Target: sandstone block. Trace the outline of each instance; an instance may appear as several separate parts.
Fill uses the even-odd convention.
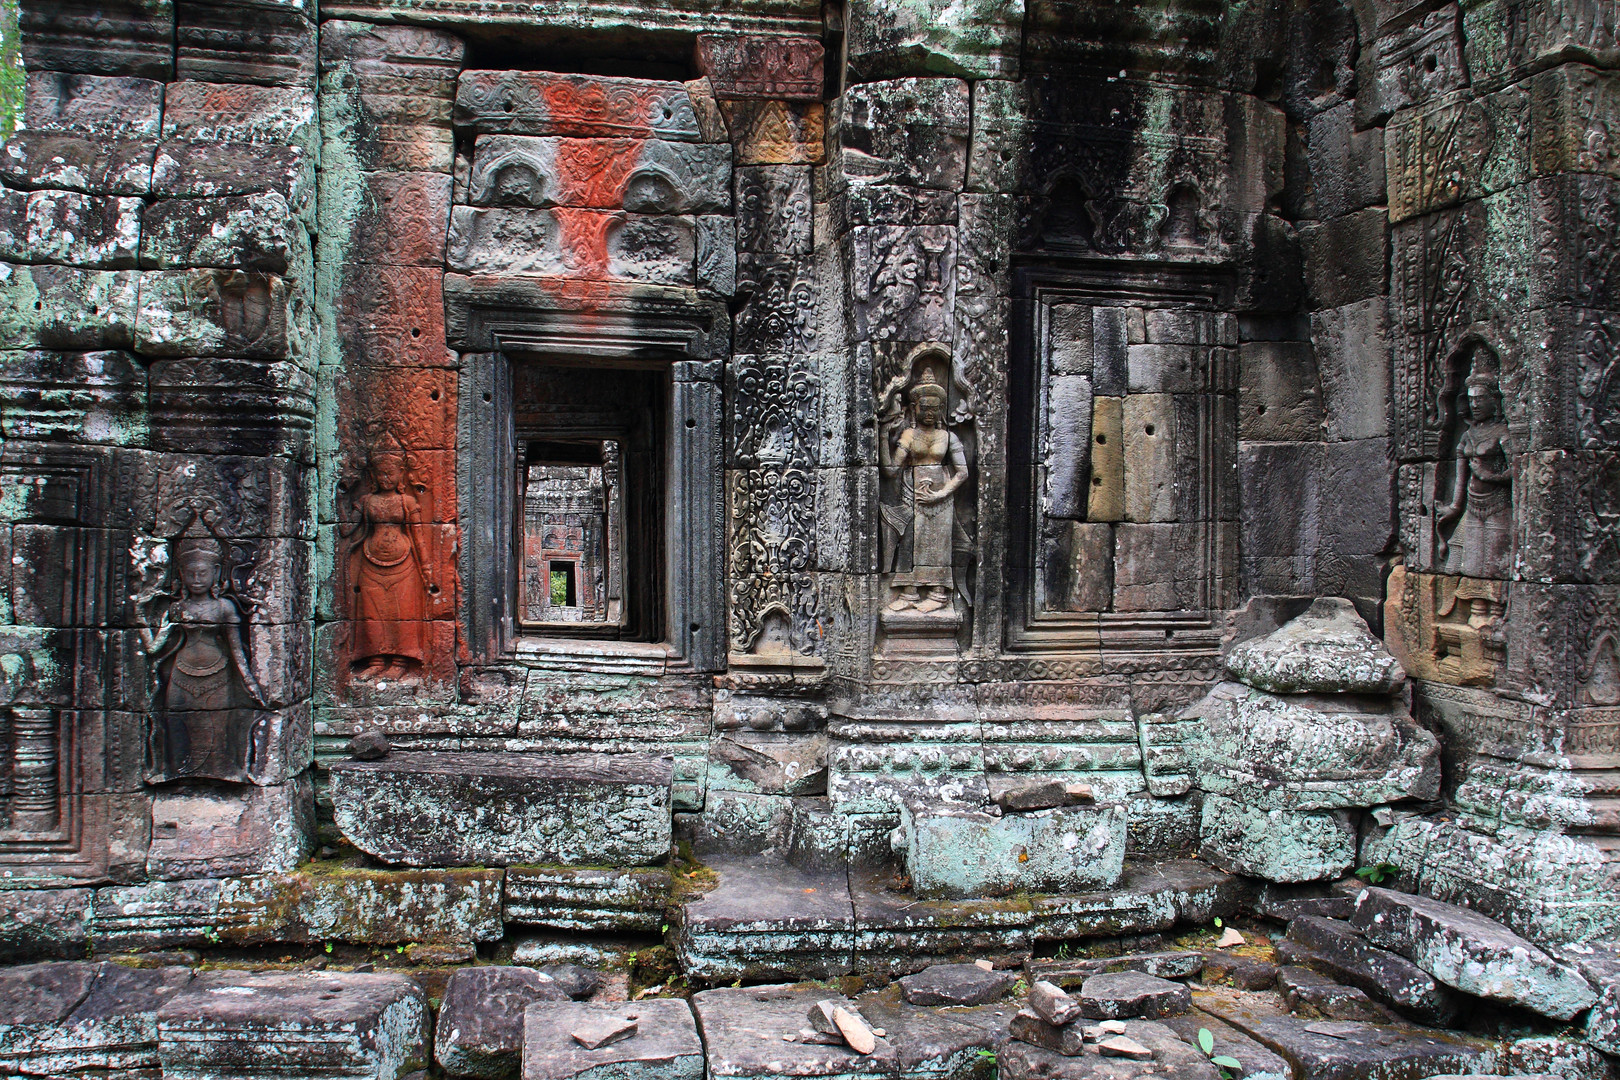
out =
[[[806,255],[811,251],[812,230],[811,168],[807,166],[752,166],[737,169],[733,176],[739,252]]]
[[[1191,991],[1184,985],[1140,972],[1120,972],[1094,975],[1086,978],[1079,993],[1082,1015],[1091,1019],[1157,1018],[1185,1013],[1191,1008]]]
[[[217,926],[219,939],[232,945],[256,945],[276,941],[310,944],[331,941],[384,945],[412,943],[457,945],[498,940],[502,934],[501,907],[502,871],[482,869],[417,870],[360,870],[310,866],[301,871],[229,879],[213,883],[218,894],[202,925]],[[139,910],[125,924],[125,934],[152,940],[163,927],[162,920]],[[109,903],[129,904],[129,899],[108,897]],[[153,898],[153,905],[161,910],[163,899]]]
[[[923,4],[898,3],[893,0],[858,0],[847,13],[850,38],[846,47],[852,76],[864,80],[926,75],[946,75],[985,80],[1014,79],[1018,74],[1024,4],[1019,0],[931,0]]]
[[[73,442],[138,445],[144,441],[149,427],[144,417],[146,380],[136,358],[125,352],[57,352],[39,350],[5,353],[0,361],[5,377],[0,382],[0,433],[8,438],[45,439]]]
[[[825,155],[825,107],[819,102],[809,103],[751,99],[720,101],[719,107],[735,149],[737,166],[819,164]]]
[[[559,206],[659,214],[680,214],[730,211],[731,205],[730,148],[724,145],[687,143],[652,139],[592,139],[481,134],[476,141],[471,169],[466,182],[466,201],[476,206],[546,207]]]
[[[452,211],[447,260],[452,269],[476,273],[503,273],[624,279],[678,285],[695,282],[696,224],[690,217],[665,217],[579,209],[545,210],[457,207]]]
[[[1390,373],[1387,299],[1379,297],[1313,313],[1311,337],[1320,385],[1325,437],[1337,441],[1386,437],[1390,431]]]
[[[1390,252],[1388,213],[1380,207],[1355,212],[1333,221],[1303,226],[1299,232],[1306,263],[1306,281],[1312,310],[1340,307],[1381,294],[1386,288]]]
[[[739,35],[699,34],[696,46],[697,68],[708,80],[716,98],[767,98],[787,100],[820,101],[823,95],[825,60],[823,44],[813,38],[791,35]]]
[[[127,268],[134,265],[132,257],[140,239],[140,199],[90,196],[76,192],[43,190],[29,193],[6,191],[0,198],[0,258],[17,262],[57,262],[95,269]]]
[[[1313,440],[1321,437],[1324,418],[1323,398],[1312,345],[1308,342],[1265,342],[1246,342],[1239,350],[1240,368],[1238,438],[1247,441],[1277,442]]]
[[[1340,982],[1361,989],[1370,996],[1425,1024],[1445,1025],[1456,1015],[1461,1001],[1455,993],[1405,958],[1371,944],[1349,923],[1305,915],[1290,923],[1286,940],[1279,946],[1279,957],[1286,963],[1308,967]]]
[[[264,194],[196,199],[167,199],[152,204],[145,212],[141,243],[141,262],[145,268],[210,267],[245,270],[281,275],[307,283],[313,278],[313,264],[308,235],[283,196],[268,192]]]
[[[1081,1026],[1077,1023],[1061,1025],[1051,1023],[1032,1009],[1019,1009],[1008,1024],[1008,1033],[1011,1038],[1070,1058],[1079,1057],[1085,1053],[1085,1043]]]
[[[505,872],[503,918],[509,922],[579,931],[656,933],[665,920],[665,913],[672,900],[671,874],[667,868],[602,869],[587,867],[510,866]]]
[[[1229,652],[1226,663],[1229,671],[1244,683],[1262,690],[1285,694],[1316,693],[1392,694],[1403,686],[1406,672],[1382,642],[1374,636],[1351,603],[1339,597],[1318,598],[1307,611],[1268,635],[1240,643]]]
[[[0,263],[0,348],[88,350],[127,349],[134,342],[139,275],[129,271],[102,271],[50,266],[22,266]]]
[[[397,753],[380,762],[334,762],[331,767],[334,814],[343,833],[359,847],[385,861],[428,866],[524,863],[576,865],[641,865],[664,861],[670,849],[670,766],[662,761],[630,755],[570,755],[523,757],[487,754]]]
[[[630,1003],[541,1002],[529,1005],[523,1016],[522,1080],[571,1080],[576,1077],[608,1075],[630,1078],[667,1078],[671,1080],[701,1080],[705,1073],[704,1049],[690,1005],[682,999],[653,999]],[[626,1037],[589,1049],[572,1036],[573,1031],[607,1019],[632,1020],[635,1031]]]
[[[315,157],[297,146],[280,146],[238,142],[217,142],[172,140],[158,144],[152,171],[152,192],[160,197],[211,198],[269,193],[281,197],[296,216],[308,226],[314,226],[316,189]]]
[[[222,356],[270,360],[302,358],[312,330],[292,282],[277,275],[221,269],[150,270],[140,273],[140,303],[135,332],[135,351],[148,356]]]
[[[150,139],[111,138],[65,132],[17,131],[0,149],[0,177],[11,187],[22,189],[59,189],[97,195],[143,195],[150,191],[155,143]]]
[[[8,962],[38,958],[74,958],[86,955],[89,936],[89,921],[93,892],[88,889],[15,889],[0,894],[0,958]]]
[[[1372,943],[1407,957],[1444,984],[1473,995],[1518,1005],[1564,1022],[1595,1003],[1597,998],[1579,971],[1557,961],[1500,923],[1462,907],[1424,897],[1372,887],[1361,892],[1352,922]]]
[[[522,1064],[525,1008],[536,1002],[569,1000],[569,996],[545,973],[522,967],[478,967],[457,969],[447,980],[435,1024],[434,1058],[450,1076],[504,1080],[518,1075]]]
[[[837,123],[842,140],[841,167],[845,177],[867,183],[914,185],[923,188],[950,190],[960,189],[966,174],[970,107],[968,84],[956,79],[899,79],[853,86],[845,91]]]
[[[158,136],[163,108],[164,84],[150,79],[67,73],[30,67],[27,76],[23,122],[24,129],[39,132],[61,132],[109,138],[152,138]]]
[[[965,897],[1000,895],[1020,891],[1070,891],[1104,887],[1118,880],[1123,864],[1126,814],[1122,805],[1070,807],[998,817],[966,811],[937,813],[902,808],[901,850],[918,895]]]
[[[192,971],[183,967],[128,968],[116,963],[90,964],[93,976],[82,995],[64,1016],[51,1020],[65,999],[52,991],[57,986],[77,991],[82,973],[76,965],[47,965],[9,970],[8,986],[0,985],[0,1002],[19,987],[35,1000],[32,1004],[12,1000],[0,1006],[0,1012],[10,1012],[0,1043],[0,1067],[16,1068],[20,1074],[71,1075],[103,1070],[116,1074],[158,1069],[157,1011],[192,980]]]
[[[107,75],[169,79],[173,74],[174,5],[171,0],[160,0],[156,3],[94,0],[27,0],[20,4],[21,52],[26,70],[33,72],[95,72]]]
[[[1349,1021],[1327,1021],[1281,1016],[1247,1019],[1239,1018],[1235,1011],[1225,1010],[1216,1013],[1306,1071],[1306,1075],[1334,1080],[1370,1080],[1409,1071],[1432,1075],[1438,1071],[1476,1072],[1490,1066],[1493,1044],[1442,1032]]]
[[[158,1013],[157,1032],[163,1075],[190,1080],[220,1080],[224,1077],[346,1075],[388,1080],[425,1062],[426,1002],[422,991],[413,980],[399,975],[334,973],[291,974],[220,971],[201,975],[184,991],[169,1000]]]
[[[1223,870],[1278,882],[1297,882],[1333,879],[1353,867],[1356,855],[1356,835],[1347,813],[1340,811],[1297,811],[1257,809],[1222,796],[1208,795],[1203,802],[1200,855]]]
[[[588,137],[658,138],[689,142],[704,141],[688,88],[680,83],[526,71],[467,70],[459,76],[453,123],[477,132]]]
[[[987,970],[975,964],[939,964],[930,966],[918,973],[902,977],[899,981],[903,998],[909,1004],[923,1006],[972,1006],[985,1004],[1001,999],[1017,978],[1016,972]]]
[[[146,867],[153,877],[171,879],[285,872],[294,869],[308,854],[314,814],[312,789],[308,777],[300,776],[286,783],[263,787],[162,791],[152,802],[152,839]]]
[[[1291,1011],[1303,1016],[1345,1021],[1384,1022],[1393,1018],[1393,1014],[1376,1003],[1362,990],[1340,984],[1307,967],[1286,965],[1278,971],[1276,978],[1278,988]]]
[[[247,83],[180,80],[165,87],[161,138],[166,142],[202,142],[224,151],[224,144],[235,143],[296,148],[312,156],[318,147],[318,124],[315,92],[309,87],[255,85]]]

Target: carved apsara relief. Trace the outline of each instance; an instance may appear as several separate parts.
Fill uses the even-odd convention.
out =
[[[431,594],[438,592],[433,565],[425,556],[420,533],[432,514],[422,506],[429,490],[412,477],[410,456],[391,434],[377,434],[368,450],[366,474],[350,487],[356,518],[345,539],[352,622],[351,663],[358,678],[394,681],[420,677],[429,660],[428,612]]]
[[[166,538],[138,546],[136,562],[144,588],[130,598],[138,620],[139,641],[152,661],[153,697],[145,775],[150,784],[192,778],[250,783],[265,772],[272,754],[273,721],[265,694],[253,674],[248,631],[260,602],[254,592],[255,547],[221,535],[222,512],[213,500],[193,497],[166,511],[172,529]]]
[[[1441,392],[1438,408],[1442,429],[1448,432],[1449,454],[1438,471],[1435,498],[1435,549],[1438,567],[1447,572],[1475,578],[1505,579],[1511,570],[1513,543],[1511,449],[1500,387],[1500,361],[1492,349],[1481,340],[1470,338],[1447,361],[1453,375]],[[1464,372],[1462,394],[1457,393],[1456,377]]]

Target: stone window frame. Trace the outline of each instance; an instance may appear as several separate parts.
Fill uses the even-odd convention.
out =
[[[540,641],[551,660],[647,654],[654,667],[714,672],[724,671],[727,641],[725,606],[722,381],[731,332],[725,305],[686,288],[595,283],[559,289],[556,282],[448,274],[444,284],[448,344],[463,355],[458,394],[458,515],[461,525],[461,620],[469,657],[477,665],[524,659],[524,644]],[[664,506],[665,633],[661,641],[639,645],[617,641],[543,636],[518,630],[512,607],[516,594],[516,458],[512,364],[524,360],[634,363],[667,367],[671,382],[664,470],[668,488]]]
[[[1031,441],[1038,441],[1039,421],[1034,413],[1024,420],[1011,415],[1020,402],[1015,380],[1034,372],[1038,358],[1043,358],[1050,310],[1056,304],[1182,308],[1216,312],[1233,312],[1233,278],[1225,269],[1194,265],[1125,265],[1047,256],[1015,266],[1008,380],[1008,478],[1007,593],[1003,615],[1002,648],[1006,654],[1049,655],[1085,652],[1116,654],[1216,653],[1220,644],[1220,616],[1236,593],[1236,557],[1231,558],[1229,581],[1220,574],[1221,551],[1236,544],[1236,522],[1221,522],[1212,504],[1219,501],[1213,442],[1219,418],[1206,411],[1199,477],[1210,514],[1197,523],[1208,527],[1203,538],[1203,606],[1198,611],[1036,613],[1033,540],[1038,531],[1039,499],[1030,469],[1022,492],[1013,477],[1017,426],[1029,423]],[[1235,465],[1235,398],[1231,419]],[[1029,405],[1039,409],[1039,386]],[[1026,571],[1016,566],[1020,558],[1030,563]]]

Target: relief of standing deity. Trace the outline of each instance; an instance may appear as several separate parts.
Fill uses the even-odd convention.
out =
[[[1465,396],[1451,447],[1449,477],[1443,467],[1438,475],[1435,496],[1436,555],[1442,572],[1474,578],[1503,579],[1510,575],[1512,555],[1511,471],[1509,461],[1509,432],[1504,418],[1496,358],[1483,343],[1474,342],[1455,359],[1469,371],[1465,381]],[[1449,399],[1441,407],[1450,412]]]
[[[953,593],[964,584],[958,578],[956,551],[967,546],[965,530],[958,518],[956,495],[970,477],[969,455],[961,438],[947,427],[948,397],[942,360],[939,367],[925,360],[917,365],[909,386],[891,384],[884,395],[885,412],[879,419],[878,453],[884,485],[881,503],[882,571],[892,595],[887,611],[929,614],[951,608]]]
[[[204,507],[196,507],[185,530],[168,543],[167,571],[155,588],[130,598],[140,620],[139,634],[144,649],[154,662],[155,694],[146,773],[148,781],[156,784],[189,777],[248,783],[266,766],[271,721],[265,695],[251,671],[246,634],[255,602],[243,594],[239,579],[251,560],[233,556],[233,548],[215,533]]]
[[[375,443],[369,455],[366,485],[370,487],[354,496],[358,517],[348,555],[348,579],[352,591],[353,631],[351,663],[361,678],[396,680],[420,675],[427,661],[429,591],[436,588],[431,565],[424,557],[418,534],[424,522],[424,512],[410,482],[409,458],[398,442],[386,436]]]

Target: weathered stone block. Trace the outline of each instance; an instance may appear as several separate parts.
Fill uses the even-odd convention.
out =
[[[139,277],[130,271],[99,271],[62,267],[0,264],[0,348],[89,350],[126,349],[134,344]]]
[[[159,1008],[192,981],[192,972],[184,967],[127,968],[115,963],[55,964],[9,969],[0,983],[0,1012],[7,1013],[0,1041],[0,1067],[17,1070],[15,1074],[68,1075],[104,1070],[117,1074],[140,1075],[159,1069],[156,1018]]]
[[[144,195],[150,190],[155,143],[149,139],[133,139],[91,136],[60,132],[17,131],[0,149],[0,177],[11,187],[23,189],[60,189],[99,195]]]
[[[1042,451],[1044,486],[1043,511],[1051,518],[1084,519],[1092,485],[1090,462],[1092,444],[1093,392],[1091,378],[1085,375],[1053,375],[1046,386],[1046,418]]]
[[[323,259],[373,264],[435,266],[443,265],[453,185],[450,174],[421,172],[403,173],[348,173],[327,169],[320,174],[320,243]]]
[[[174,6],[172,0],[108,2],[79,0],[28,0],[19,6],[23,62],[29,72],[91,72],[107,75],[168,79],[173,75]]]
[[[1135,523],[1167,522],[1176,520],[1176,460],[1175,453],[1177,413],[1174,396],[1167,394],[1142,393],[1128,395],[1122,401],[1122,420],[1124,451],[1124,520]]]
[[[851,75],[859,81],[907,76],[947,75],[976,79],[1015,79],[1018,74],[1024,4],[1021,0],[936,0],[920,5],[897,3],[892,0],[859,0],[847,12],[850,37],[846,46]]]
[[[787,100],[820,101],[823,95],[825,55],[821,42],[813,38],[788,35],[739,35],[699,34],[696,46],[697,68],[708,81],[716,98],[767,98]]]
[[[1517,1005],[1565,1022],[1596,1002],[1596,996],[1578,970],[1558,962],[1499,923],[1472,911],[1445,902],[1371,887],[1360,894],[1352,922],[1372,943],[1409,958],[1444,984],[1474,995]]]
[[[1309,609],[1272,633],[1245,641],[1231,649],[1226,660],[1228,669],[1243,682],[1256,688],[1282,694],[1319,693],[1388,695],[1401,689],[1406,676],[1397,660],[1372,633],[1350,602],[1332,597],[1315,600]]]
[[[1291,921],[1286,939],[1279,949],[1279,957],[1286,963],[1305,966],[1360,989],[1376,999],[1426,1024],[1445,1025],[1456,1015],[1462,999],[1405,958],[1371,944],[1347,922],[1305,915]]]
[[[67,442],[140,445],[148,431],[145,415],[145,375],[132,355],[122,352],[67,353],[31,351],[7,353],[0,362],[6,376],[0,383],[0,433],[9,438],[58,440]]]
[[[756,166],[737,169],[733,177],[738,238],[737,250],[741,252],[800,255],[810,254],[812,238],[811,168],[807,166]]]
[[[644,215],[571,208],[547,210],[457,207],[452,211],[448,247],[448,263],[452,269],[476,273],[535,274],[584,278],[615,278],[678,285],[695,283],[696,254],[696,222],[690,217]]]
[[[453,33],[422,27],[328,20],[321,28],[320,107],[325,158],[330,162],[351,162],[360,169],[450,171],[455,157],[451,121],[457,78],[465,54],[465,43]]]
[[[481,869],[414,870],[360,870],[312,865],[300,872],[236,878],[212,883],[218,896],[210,902],[193,901],[193,924],[213,931],[220,941],[235,945],[255,945],[273,942],[316,944],[330,940],[361,944],[463,944],[498,940],[502,936],[501,907],[502,871]],[[124,934],[140,940],[165,940],[170,932],[157,920],[161,933],[152,933],[153,911],[136,906],[132,916],[119,923]],[[130,899],[108,897],[108,906],[130,907]],[[102,896],[98,894],[97,927],[104,926]],[[169,909],[161,896],[151,902],[160,913]],[[201,931],[189,944],[212,938]]]
[[[1154,524],[1121,524],[1114,526],[1115,551],[1113,611],[1173,611],[1197,606],[1207,586],[1205,545],[1212,540],[1218,548],[1228,542],[1229,527],[1221,523],[1199,524],[1170,523]]]
[[[718,102],[735,151],[735,162],[738,166],[819,164],[825,156],[825,107],[820,103],[787,102],[773,100],[739,99]]]
[[[984,1004],[1001,999],[1017,978],[1014,972],[989,970],[974,964],[942,964],[929,967],[920,972],[899,979],[902,995],[909,1004],[924,1006],[971,1006]]]
[[[472,164],[466,183],[466,201],[477,206],[547,207],[558,206],[665,214],[722,212],[731,210],[730,148],[724,145],[687,143],[648,139],[590,139],[481,134],[475,145]]]
[[[900,79],[850,87],[842,97],[836,126],[842,140],[841,169],[849,179],[872,183],[914,185],[923,188],[959,190],[966,176],[970,102],[967,84],[956,79]]]
[[[223,152],[228,143],[291,147],[313,156],[319,145],[315,92],[310,86],[264,86],[238,82],[220,83],[184,79],[165,86],[161,135],[163,141],[204,142]]]
[[[1078,996],[1082,1016],[1092,1019],[1158,1018],[1183,1014],[1192,1007],[1191,991],[1184,985],[1145,973],[1127,971],[1092,975],[1084,980]]]
[[[177,8],[176,31],[176,73],[181,79],[305,86],[313,81],[316,70],[316,32],[313,7],[298,3],[256,10],[246,19],[240,9],[212,0],[189,0]]]
[[[670,851],[670,766],[660,760],[629,755],[565,755],[516,758],[510,755],[416,753],[396,754],[378,762],[343,761],[330,766],[335,818],[346,836],[364,850],[386,861],[417,865],[556,863],[568,865],[640,865],[663,861]]]
[[[1325,411],[1314,352],[1310,342],[1246,342],[1240,349],[1240,380],[1238,406],[1238,437],[1246,441],[1279,442],[1316,440],[1321,437]]]
[[[359,364],[379,369],[394,365],[414,367],[453,367],[458,357],[445,343],[443,271],[432,267],[350,266],[335,270],[341,282],[334,304],[335,335],[345,367]]]
[[[1384,132],[1378,128],[1362,131],[1355,130],[1354,104],[1346,102],[1314,116],[1308,123],[1309,155],[1312,187],[1318,216],[1328,220],[1369,207],[1384,205],[1386,198]]]
[[[503,918],[509,922],[575,931],[653,933],[666,921],[666,910],[672,901],[672,873],[666,868],[601,869],[592,867],[509,866],[505,874]]]
[[[304,358],[314,329],[293,283],[280,276],[234,270],[196,269],[145,271],[140,274],[140,303],[134,336],[136,352],[149,356],[221,356],[271,360]]]
[[[1372,127],[1397,110],[1424,103],[1468,84],[1468,70],[1464,63],[1458,8],[1448,5],[1423,13],[1419,18],[1394,26],[1379,35],[1371,46],[1361,50],[1357,71],[1356,119],[1358,129]]]
[[[918,895],[930,896],[981,897],[1024,891],[1074,891],[1116,883],[1123,869],[1126,815],[1122,805],[1086,807],[1068,807],[1022,814],[991,815],[964,811],[936,812],[903,806],[899,849]]]
[[[1037,602],[1041,610],[1093,612],[1109,610],[1113,597],[1113,526],[1106,523],[1070,521],[1046,522],[1042,530],[1041,549],[1037,556],[1040,573],[1036,576]]]
[[[1529,73],[1570,57],[1591,64],[1616,47],[1615,27],[1585,0],[1548,6],[1528,0],[1484,0],[1467,4],[1462,16],[1465,56],[1475,86],[1486,87],[1512,82]]]
[[[529,1006],[523,1015],[522,1080],[568,1080],[599,1075],[665,1077],[671,1080],[700,1080],[704,1075],[704,1049],[690,1005],[682,999],[652,999],[631,1004],[540,1002]],[[589,1050],[574,1034],[597,1023],[627,1020],[634,1014],[632,1035]]]
[[[100,76],[29,67],[24,103],[23,128],[38,132],[57,132],[113,138],[152,138],[158,135],[163,106],[164,84],[147,78]]]
[[[93,893],[88,889],[15,889],[0,892],[0,958],[8,962],[38,958],[73,958],[86,956],[89,943],[89,923]]]
[[[1218,1007],[1216,1014],[1312,1074],[1350,1080],[1370,1080],[1410,1070],[1432,1075],[1455,1074],[1478,1074],[1493,1065],[1494,1044],[1447,1033],[1349,1021],[1325,1021],[1289,1016],[1248,1016],[1240,1009]]]
[[[525,967],[474,967],[453,971],[446,984],[435,1023],[434,1058],[450,1076],[504,1080],[517,1076],[521,1068],[524,1043],[524,1010],[534,1002],[558,1002],[570,999],[549,975]]]
[[[227,1077],[341,1075],[390,1080],[425,1062],[426,1001],[422,991],[413,980],[400,975],[336,973],[290,974],[221,971],[203,974],[161,1008],[156,1025],[163,1075],[190,1080],[222,1080]]]
[[[313,791],[308,777],[300,776],[286,783],[263,787],[206,788],[161,792],[152,803],[152,840],[147,859],[148,874],[157,879],[200,878],[291,871],[309,853],[314,824]]]
[[[145,212],[141,237],[141,263],[147,268],[199,267],[246,270],[285,276],[297,282],[309,283],[313,277],[313,262],[308,235],[281,194],[264,194],[196,199],[167,199],[152,204]]]
[[[1379,295],[1386,290],[1390,253],[1388,213],[1380,207],[1353,212],[1332,221],[1301,226],[1299,233],[1305,260],[1308,297],[1313,310],[1339,307]]]
[[[149,393],[152,446],[157,450],[258,456],[279,454],[308,461],[313,437],[316,381],[309,372],[291,363],[206,359],[156,361],[150,367]]]
[[[1200,855],[1221,869],[1278,882],[1297,882],[1333,879],[1343,874],[1355,864],[1357,835],[1346,811],[1299,811],[1258,809],[1219,795],[1208,795],[1203,802]]]
[[[70,191],[41,190],[29,193],[6,191],[0,199],[0,257],[14,262],[47,262],[64,263],[90,269],[131,268],[140,233],[140,199],[92,196]]]
[[[213,198],[267,193],[280,197],[301,222],[311,227],[315,224],[316,178],[313,155],[296,146],[279,146],[240,142],[175,141],[159,143],[152,169],[152,192],[159,196],[190,198]]]
[[[680,83],[539,72],[470,70],[460,74],[453,123],[480,133],[601,137],[659,138],[683,141],[704,141],[688,88]]]
[[[1320,383],[1324,434],[1330,442],[1386,437],[1390,430],[1391,376],[1387,300],[1380,296],[1341,307],[1316,312],[1311,316],[1313,354]]]
[[[719,877],[719,885],[699,899],[688,901],[678,909],[676,947],[681,966],[689,978],[707,984],[728,983],[742,977],[752,981],[834,978],[851,972],[856,927],[845,866],[826,871],[794,867],[775,857],[726,857],[707,860]]]

